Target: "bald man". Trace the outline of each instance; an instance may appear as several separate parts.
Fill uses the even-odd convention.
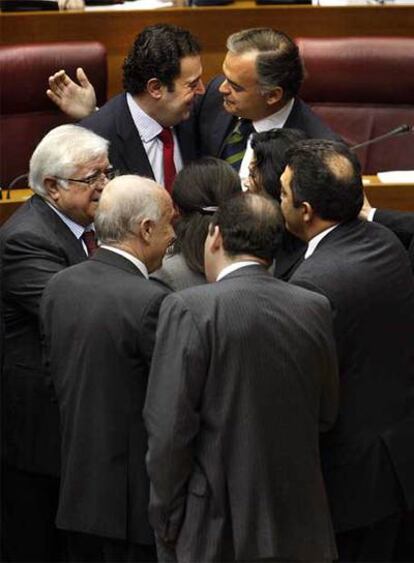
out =
[[[56,525],[68,533],[70,561],[154,561],[155,555],[152,531],[147,520],[148,486],[144,460],[147,444],[147,439],[141,415],[145,397],[148,371],[152,353],[159,308],[168,291],[147,278],[149,274],[160,266],[165,252],[175,234],[171,225],[173,208],[170,196],[162,187],[151,180],[135,176],[123,176],[111,181],[104,191],[95,219],[96,230],[102,245],[90,260],[55,277],[46,288],[41,305],[41,313],[47,358],[60,412],[62,436],[62,477]]]

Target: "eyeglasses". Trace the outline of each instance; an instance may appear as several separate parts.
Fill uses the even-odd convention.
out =
[[[55,178],[59,180],[74,182],[86,184],[90,187],[92,187],[98,183],[104,178],[108,180],[112,180],[117,174],[115,170],[111,167],[106,169],[102,171],[99,171],[91,175],[84,178],[74,179],[76,178],[64,178],[56,176]]]

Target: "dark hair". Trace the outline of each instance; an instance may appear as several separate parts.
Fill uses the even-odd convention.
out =
[[[201,50],[199,43],[190,32],[178,26],[166,24],[158,24],[144,28],[142,32],[138,34],[132,47],[123,64],[123,81],[124,89],[132,95],[143,93],[150,78],[156,78],[172,92],[174,89],[174,81],[181,73],[181,60],[185,57],[198,55]]]
[[[256,61],[256,69],[260,85],[264,91],[271,91],[278,86],[283,89],[283,99],[286,101],[297,95],[304,78],[304,70],[298,47],[289,36],[282,32],[267,28],[251,28],[230,35],[227,41],[227,47],[230,52],[237,54],[241,54],[253,51],[259,51]]]
[[[325,140],[306,140],[298,143],[286,152],[287,163],[293,174],[291,184],[293,202],[296,208],[303,202],[308,202],[320,218],[327,220],[342,222],[357,217],[363,204],[363,188],[359,161],[353,152],[343,143]]]
[[[259,174],[259,182],[263,190],[280,202],[280,177],[286,165],[286,153],[287,149],[297,142],[306,138],[306,134],[298,129],[275,129],[260,133],[253,134],[251,144],[254,154],[254,163],[253,167]]]
[[[205,157],[189,164],[180,171],[175,180],[172,193],[173,200],[181,214],[175,226],[176,236],[173,252],[175,254],[181,253],[190,269],[204,274],[204,244],[208,231],[208,226],[215,209],[231,196],[241,191],[240,179],[236,171],[226,162],[213,157]]]
[[[218,208],[211,221],[210,228],[210,233],[216,224],[218,225],[222,236],[224,249],[228,255],[233,257],[239,255],[246,254],[261,258],[270,263],[272,260],[279,242],[283,226],[283,218],[278,203],[266,195],[250,193],[237,194]]]

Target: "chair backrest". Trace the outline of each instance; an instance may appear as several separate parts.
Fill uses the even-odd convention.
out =
[[[28,172],[30,156],[40,140],[52,127],[71,121],[49,99],[46,94],[49,76],[60,69],[65,69],[73,78],[77,67],[83,67],[96,89],[98,104],[106,102],[107,80],[106,49],[101,43],[92,42],[64,42],[10,45],[0,47],[0,73],[1,77],[0,94],[0,186],[6,188],[15,177]],[[22,182],[20,188],[26,183]]]
[[[374,37],[321,38],[300,38],[296,40],[305,64],[306,78],[301,91],[301,96],[314,110],[322,118],[352,146],[378,136],[403,124],[414,125],[414,37]],[[408,134],[375,144],[357,151],[364,173],[374,173],[385,170],[414,169],[414,134]]]

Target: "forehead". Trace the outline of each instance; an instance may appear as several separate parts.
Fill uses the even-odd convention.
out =
[[[292,179],[293,173],[292,169],[288,166],[286,166],[281,176],[281,182],[284,188],[290,188],[291,181]]]
[[[242,54],[235,54],[228,51],[223,63],[223,71],[227,79],[236,83],[239,85],[246,87],[257,84],[256,59],[259,52],[250,52]]]
[[[175,81],[184,83],[191,82],[201,77],[202,71],[201,58],[197,55],[193,56],[187,56],[182,58],[180,62],[180,74]]]

